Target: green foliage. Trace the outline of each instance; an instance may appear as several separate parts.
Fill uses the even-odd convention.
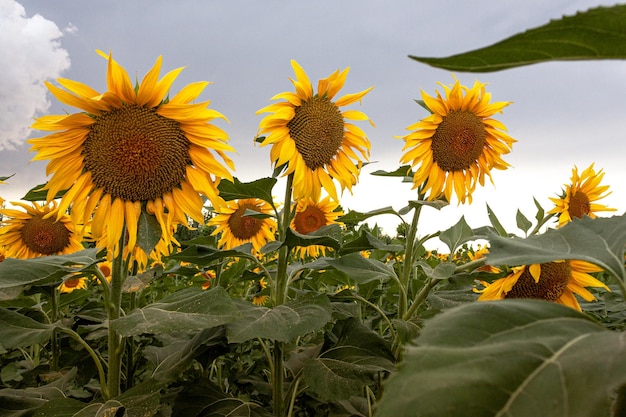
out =
[[[411,55],[410,58],[432,66],[454,71],[483,72],[495,71],[527,65],[551,61],[614,59],[626,59],[626,45],[623,40],[626,35],[626,5],[616,5],[609,7],[600,7],[552,21],[546,25],[517,34],[490,46],[444,58],[421,57]]]

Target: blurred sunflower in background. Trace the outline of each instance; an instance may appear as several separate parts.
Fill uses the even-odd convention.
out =
[[[47,204],[12,202],[14,206],[20,207],[24,210],[8,208],[0,209],[2,220],[0,230],[0,246],[4,247],[5,257],[24,259],[50,255],[69,254],[84,249],[81,238],[69,216],[59,211],[56,201]]]
[[[507,135],[505,125],[490,117],[506,108],[511,102],[490,102],[491,94],[486,92],[485,84],[475,81],[472,88],[461,85],[459,80],[455,79],[455,83],[450,86],[439,83],[445,91],[444,97],[436,90],[437,96],[433,97],[421,90],[421,96],[425,106],[431,111],[431,115],[408,127],[412,132],[403,137],[405,154],[399,160],[404,164],[410,164],[412,169],[417,166],[413,179],[413,188],[422,187],[429,200],[434,200],[444,196],[449,203],[454,193],[461,203],[472,202],[472,195],[478,182],[483,187],[486,174],[493,183],[490,171],[494,169],[505,169],[511,166],[500,157],[510,152],[516,140]]]
[[[300,234],[307,235],[316,231],[322,227],[332,224],[340,224],[335,220],[344,214],[338,209],[339,204],[328,196],[318,202],[311,200],[301,200],[297,203],[295,217],[292,219],[291,228]],[[307,255],[313,257],[324,256],[326,252],[326,246],[320,245],[312,245],[305,247],[297,247],[294,252],[303,259]]]
[[[128,245],[131,249],[136,245],[138,219],[144,208],[158,220],[165,240],[169,240],[170,229],[177,224],[188,225],[187,215],[199,223],[204,223],[202,192],[216,207],[222,203],[217,187],[221,178],[233,179],[229,169],[234,169],[234,164],[223,152],[233,150],[224,131],[209,122],[225,116],[208,108],[209,101],[194,103],[209,82],[190,83],[170,99],[168,91],[183,68],[172,70],[159,79],[162,61],[160,56],[136,88],[125,70],[110,55],[97,51],[108,61],[107,80],[108,91],[101,93],[82,83],[66,79],[57,79],[63,89],[46,82],[47,87],[60,102],[81,109],[81,113],[42,116],[31,126],[37,130],[58,132],[28,141],[37,154],[32,160],[49,160],[46,172],[52,176],[46,186],[48,200],[53,200],[60,191],[66,190],[59,203],[59,214],[71,207],[71,217],[76,224],[85,224],[93,218],[93,236],[97,239],[107,233],[106,247],[117,252],[122,232],[126,227]]]
[[[585,288],[588,287],[600,287],[610,291],[608,287],[590,274],[603,271],[603,269],[586,261],[574,260],[566,260],[512,268],[512,273],[491,283],[482,282],[485,288],[477,291],[482,293],[477,300],[481,301],[511,298],[528,298],[541,299],[565,305],[581,311],[581,308],[576,298],[575,293],[587,301],[595,301],[595,296]]]
[[[593,163],[579,175],[577,166],[572,169],[571,184],[565,184],[563,194],[557,198],[550,197],[550,199],[556,206],[547,213],[558,215],[558,227],[562,226],[568,223],[574,218],[581,218],[586,215],[592,218],[596,218],[596,212],[605,211],[615,211],[617,210],[595,202],[604,198],[610,194],[608,185],[600,185],[605,173],[601,170],[596,173]]]
[[[261,306],[265,305],[269,299],[269,296],[264,292],[268,287],[267,282],[264,277],[260,279],[260,280],[256,282],[254,286],[255,294],[253,295],[252,302],[254,305]]]
[[[350,68],[341,71],[337,70],[326,78],[319,80],[316,94],[306,73],[296,61],[290,61],[297,79],[291,79],[296,92],[284,92],[272,97],[272,100],[285,100],[260,109],[256,114],[269,113],[260,122],[259,135],[267,134],[260,146],[273,145],[269,157],[276,168],[285,166],[284,175],[293,174],[293,200],[319,200],[322,186],[335,201],[339,200],[334,180],[338,182],[342,191],[356,185],[362,162],[369,158],[370,142],[364,130],[346,120],[369,121],[369,117],[360,111],[339,109],[360,100],[374,87],[356,93],[347,94],[333,101],[336,95],[345,83]]]
[[[72,277],[74,276],[67,278],[60,284],[58,288],[61,293],[70,293],[74,291],[74,290],[85,289],[87,288],[87,277]]]
[[[248,242],[252,243],[254,250],[258,252],[267,242],[275,240],[275,233],[277,226],[276,220],[272,215],[272,207],[266,201],[256,198],[244,199],[227,201],[223,206],[216,211],[216,215],[208,221],[208,225],[216,227],[212,234],[214,236],[219,234],[218,246],[223,249],[231,249]]]

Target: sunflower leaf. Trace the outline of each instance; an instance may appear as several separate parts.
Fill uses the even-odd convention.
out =
[[[8,258],[0,263],[0,288],[6,288],[17,287],[25,285],[55,285],[60,283],[62,277],[73,271],[77,271],[80,267],[95,264],[98,260],[97,254],[98,250],[94,249],[88,249],[71,254],[55,255],[29,259],[22,259]]]
[[[196,265],[203,266],[209,265],[217,260],[232,257],[239,257],[243,258],[254,259],[254,257],[251,253],[252,247],[251,243],[246,243],[230,250],[219,250],[212,246],[198,243],[191,244],[181,251],[167,256],[167,259],[171,259],[186,262],[192,263]],[[201,242],[207,240],[202,237],[190,242]]]
[[[532,226],[532,222],[528,220],[528,219],[518,208],[516,215],[516,223],[517,227],[521,230],[522,230],[526,235]]]
[[[42,344],[50,339],[55,329],[61,327],[60,323],[41,323],[29,317],[14,311],[3,308],[0,308],[0,346],[6,349],[10,349],[17,348],[39,344]]]
[[[146,212],[145,208],[142,208],[138,221],[137,228],[137,244],[146,254],[150,254],[162,237],[162,233],[161,226],[155,216]]]
[[[224,289],[220,287],[204,291],[196,287],[181,290],[169,295],[158,302],[139,309],[134,310],[126,316],[111,321],[111,325],[121,336],[134,336],[147,333],[158,334],[186,331],[196,331],[219,326],[240,318],[240,313]]]
[[[218,188],[220,197],[227,201],[239,199],[258,198],[267,202],[273,206],[272,190],[277,181],[277,178],[263,178],[246,183],[243,183],[234,177],[232,182],[225,180],[220,181]]]
[[[351,253],[337,258],[323,257],[309,263],[302,265],[302,269],[322,270],[331,268],[339,271],[347,275],[352,281],[362,284],[378,280],[385,281],[396,277],[396,273],[391,266],[375,259],[365,258],[358,253]]]
[[[344,244],[338,252],[339,255],[344,255],[349,253],[375,249],[391,252],[398,252],[405,248],[401,245],[393,244],[387,244],[374,236],[365,230],[362,230],[358,238]]]
[[[378,176],[395,177],[399,177],[403,178],[406,177],[413,178],[413,173],[410,165],[403,165],[398,168],[394,171],[390,171],[378,170],[371,173],[370,175]]]
[[[371,217],[384,214],[390,214],[399,215],[392,207],[388,206],[383,208],[374,210],[364,213],[351,210],[346,214],[338,218],[337,217],[337,221],[342,223],[351,225],[355,225]]]
[[[22,199],[26,201],[46,201],[47,199],[48,190],[43,187],[47,187],[47,183],[43,183],[45,184],[40,184],[32,188],[27,193]],[[63,190],[58,192],[54,199],[59,199],[65,194],[67,190]]]
[[[475,238],[475,232],[470,228],[465,219],[463,215],[456,224],[450,228],[444,231],[439,235],[439,239],[448,246],[450,253],[455,253],[457,248],[461,246],[464,243],[474,238]]]
[[[298,337],[317,330],[330,321],[332,308],[328,297],[323,294],[314,295],[308,294],[284,304],[277,306],[272,309],[260,306],[256,306],[245,303],[238,303],[244,317],[226,325],[229,343],[241,343],[250,339],[259,338],[288,342]]]
[[[487,47],[443,58],[409,56],[415,60],[436,67],[456,71],[479,72],[489,72],[549,61],[619,59],[626,59],[626,5],[617,5],[610,7],[599,7],[571,16],[565,16],[559,20],[553,20],[547,24],[515,35]]]
[[[531,236],[527,238],[506,238],[493,234],[489,237],[490,245],[489,253],[486,257],[489,265],[526,265],[549,262],[557,260],[582,260],[596,264],[620,279],[626,283],[626,271],[624,267],[624,253],[626,242],[626,215],[603,218],[597,218],[593,219],[588,217],[577,219],[556,230],[548,230],[545,234]]]
[[[588,317],[568,307],[539,300],[502,300],[498,301],[469,303],[449,310],[427,321],[421,334],[415,341],[417,346],[408,346],[401,369],[385,383],[384,394],[378,405],[376,417],[408,415],[449,416],[471,415],[477,417],[507,416],[514,417],[537,416],[549,417],[566,416],[572,417],[620,415],[611,412],[616,391],[626,384],[626,334],[609,331]]]
[[[497,217],[496,215],[488,204],[486,204],[487,211],[490,222],[493,227],[498,233],[501,236],[507,236],[508,234]]]
[[[287,229],[286,238],[284,244],[285,245],[291,248],[296,247],[307,247],[313,245],[318,245],[330,247],[336,250],[340,248],[341,232],[341,227],[337,224],[330,224],[320,228],[317,230],[308,234],[301,234],[290,228]]]

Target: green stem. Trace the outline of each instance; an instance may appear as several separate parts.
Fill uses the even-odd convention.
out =
[[[110,398],[108,387],[106,382],[106,378],[103,366],[97,354],[91,347],[79,334],[72,330],[68,328],[57,328],[55,333],[63,333],[69,336],[77,342],[84,347],[93,360],[97,368],[101,390],[104,398]]]
[[[408,299],[407,297],[408,289],[413,262],[415,240],[417,233],[417,229],[422,206],[423,205],[417,205],[414,209],[413,219],[406,236],[406,241],[405,256],[401,279],[401,284],[404,290],[400,297],[398,309],[398,317],[404,317],[408,307]],[[418,200],[422,197],[421,193],[418,194]]]
[[[403,317],[404,320],[409,320],[415,312],[420,305],[425,301],[431,289],[435,287],[441,280],[430,278],[426,284],[420,291],[417,295],[415,299]]]
[[[54,372],[58,370],[59,358],[60,353],[58,336],[56,332],[53,332],[51,339],[51,353],[50,370]],[[59,298],[59,289],[54,288],[50,297],[51,305],[51,322],[54,323],[58,320]]]
[[[109,397],[105,399],[115,398],[120,395],[121,391],[122,362],[124,350],[124,345],[122,337],[113,329],[111,322],[121,316],[122,287],[127,273],[127,266],[123,259],[125,243],[126,228],[124,226],[118,246],[118,254],[114,258],[112,264],[111,280],[109,290],[109,298],[106,309],[109,323],[108,330],[108,378],[107,380]]]

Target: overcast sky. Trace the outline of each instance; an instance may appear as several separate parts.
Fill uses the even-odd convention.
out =
[[[5,199],[20,199],[29,188],[46,181],[45,162],[27,163],[33,156],[24,140],[41,135],[29,129],[34,116],[77,111],[58,103],[44,88],[43,81],[62,77],[84,82],[99,91],[106,91],[106,62],[94,50],[110,51],[131,76],[141,79],[159,55],[163,56],[162,74],[181,65],[186,67],[174,85],[173,92],[194,81],[213,81],[200,98],[212,101],[211,107],[229,117],[230,124],[216,122],[228,132],[237,151],[235,175],[244,182],[271,175],[269,149],[252,145],[261,116],[255,114],[275,93],[294,90],[288,78],[293,76],[289,61],[296,58],[314,83],[339,68],[352,67],[342,93],[352,93],[374,86],[361,105],[351,106],[367,113],[377,126],[361,125],[372,141],[372,164],[364,169],[353,196],[344,193],[343,207],[363,212],[387,206],[399,209],[416,196],[409,184],[401,184],[398,179],[374,177],[368,174],[375,170],[394,171],[398,166],[403,142],[393,137],[406,134],[405,128],[427,114],[416,102],[421,88],[433,95],[438,81],[452,84],[452,73],[412,61],[407,55],[446,56],[485,46],[553,19],[613,1],[583,0],[490,0],[456,1],[374,0],[258,1],[126,0],[94,1],[56,0],[0,0],[0,175],[16,174],[0,190]],[[625,115],[626,61],[549,63],[484,74],[455,73],[462,83],[487,82],[493,101],[514,101],[497,119],[505,123],[511,136],[519,140],[505,158],[514,168],[494,173],[495,187],[490,184],[475,193],[473,205],[451,206],[439,211],[425,209],[422,233],[448,228],[464,214],[471,227],[487,225],[486,201],[513,232],[518,207],[531,219],[534,215],[533,196],[549,210],[552,206],[547,197],[555,196],[569,179],[574,164],[582,170],[592,162],[606,171],[605,181],[614,193],[602,202],[623,212],[626,208]],[[376,219],[390,231],[397,222],[391,215]],[[284,192],[277,187],[273,193],[280,197]]]

